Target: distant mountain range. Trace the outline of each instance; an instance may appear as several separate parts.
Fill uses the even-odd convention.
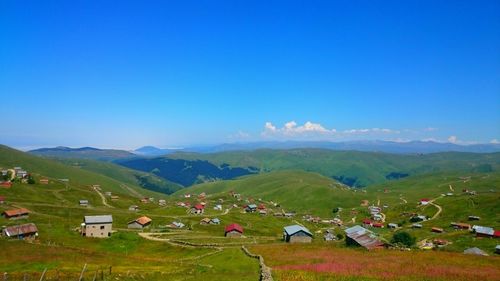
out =
[[[104,161],[113,161],[119,159],[123,159],[137,157],[137,155],[128,151],[123,150],[107,149],[101,149],[90,147],[72,148],[61,146],[57,147],[51,148],[42,148],[34,150],[29,151],[29,153],[34,154],[40,156],[58,158],[69,158],[88,159]]]
[[[186,152],[209,153],[232,151],[243,151],[261,149],[285,149],[308,148],[318,148],[336,150],[348,150],[370,152],[380,152],[404,154],[448,152],[461,152],[484,153],[500,152],[500,144],[487,144],[461,145],[450,143],[443,143],[428,141],[394,142],[388,141],[376,141],[356,141],[338,142],[316,141],[301,141],[269,142],[237,143],[231,143],[209,146],[190,147],[179,149],[162,149],[151,146],[145,146],[134,151],[135,154],[146,156],[159,156],[181,151]]]

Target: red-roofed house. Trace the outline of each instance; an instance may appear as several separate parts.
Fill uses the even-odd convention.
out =
[[[5,201],[5,197],[4,196],[0,196],[0,204],[3,204]]]
[[[500,230],[495,230],[494,233],[494,235],[492,235],[496,238],[499,238],[500,236]]]
[[[0,187],[9,188],[13,187],[12,186],[12,183],[10,182],[1,182],[0,185]]]
[[[201,204],[197,204],[191,208],[191,213],[194,214],[202,214],[204,211],[204,207],[205,209],[204,205]]]
[[[128,228],[141,229],[148,227],[151,223],[152,221],[149,217],[143,216],[139,218],[138,218],[135,220],[128,223]]]
[[[373,223],[372,226],[376,228],[383,228],[384,226],[384,224],[382,223]]]
[[[426,205],[429,204],[430,200],[426,198],[424,198],[420,200],[420,204],[422,205]]]
[[[21,209],[15,209],[7,210],[3,212],[3,216],[8,219],[19,219],[28,217],[28,216],[30,212],[29,210],[24,208],[19,208]]]
[[[228,237],[241,237],[241,236],[243,233],[243,228],[238,224],[233,223],[225,227],[225,236]]]
[[[365,218],[366,219],[363,219],[362,223],[366,226],[372,226],[373,222],[369,219]]]

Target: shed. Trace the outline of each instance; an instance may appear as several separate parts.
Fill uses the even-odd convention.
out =
[[[465,249],[463,253],[466,254],[478,255],[483,256],[490,256],[487,253],[480,249],[476,247],[472,247],[472,248]]]
[[[385,244],[381,241],[379,239],[374,233],[367,229],[358,225],[352,227],[345,230],[346,236],[346,245],[358,245],[370,250],[383,248]]]
[[[298,225],[290,225],[292,226],[288,226],[284,227],[284,229],[283,238],[285,242],[294,243],[309,243],[312,241],[313,235],[308,229],[302,226]]]
[[[35,224],[34,223],[30,223],[26,224],[18,225],[7,227],[2,232],[4,236],[11,238],[25,239],[26,238],[34,238],[39,235],[38,234],[38,230]]]
[[[28,217],[30,212],[28,209],[24,208],[21,208],[17,209],[13,209],[7,210],[2,213],[3,215],[6,219],[19,219],[26,218]]]
[[[243,228],[238,224],[234,223],[225,227],[225,236],[228,237],[241,237],[241,236],[243,233]]]
[[[140,217],[135,220],[128,223],[128,228],[135,229],[142,229],[147,227],[151,224],[152,220],[149,217],[143,216],[141,217]]]

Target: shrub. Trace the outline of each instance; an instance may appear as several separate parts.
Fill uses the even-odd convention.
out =
[[[411,235],[408,232],[402,231],[394,234],[392,239],[391,242],[395,244],[400,244],[410,247],[414,245],[416,241],[416,238]]]

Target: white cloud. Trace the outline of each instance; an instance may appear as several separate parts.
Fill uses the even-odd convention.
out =
[[[294,121],[286,122],[281,129],[270,122],[266,122],[264,126],[264,131],[260,134],[264,137],[293,138],[321,138],[319,139],[343,138],[353,136],[391,134],[399,134],[400,131],[391,129],[381,128],[353,129],[338,131],[334,128],[327,128],[321,124],[308,121],[301,125],[298,124]]]
[[[447,138],[448,142],[455,144],[458,142],[458,138],[455,136],[451,136]]]
[[[250,138],[250,134],[241,130],[236,133],[228,136],[230,137],[228,138],[232,139],[241,140]]]
[[[431,132],[439,130],[437,129],[439,128],[431,127],[426,127],[428,128],[424,128],[424,131]]]
[[[492,144],[500,144],[500,141],[497,139],[493,139],[489,142]]]

